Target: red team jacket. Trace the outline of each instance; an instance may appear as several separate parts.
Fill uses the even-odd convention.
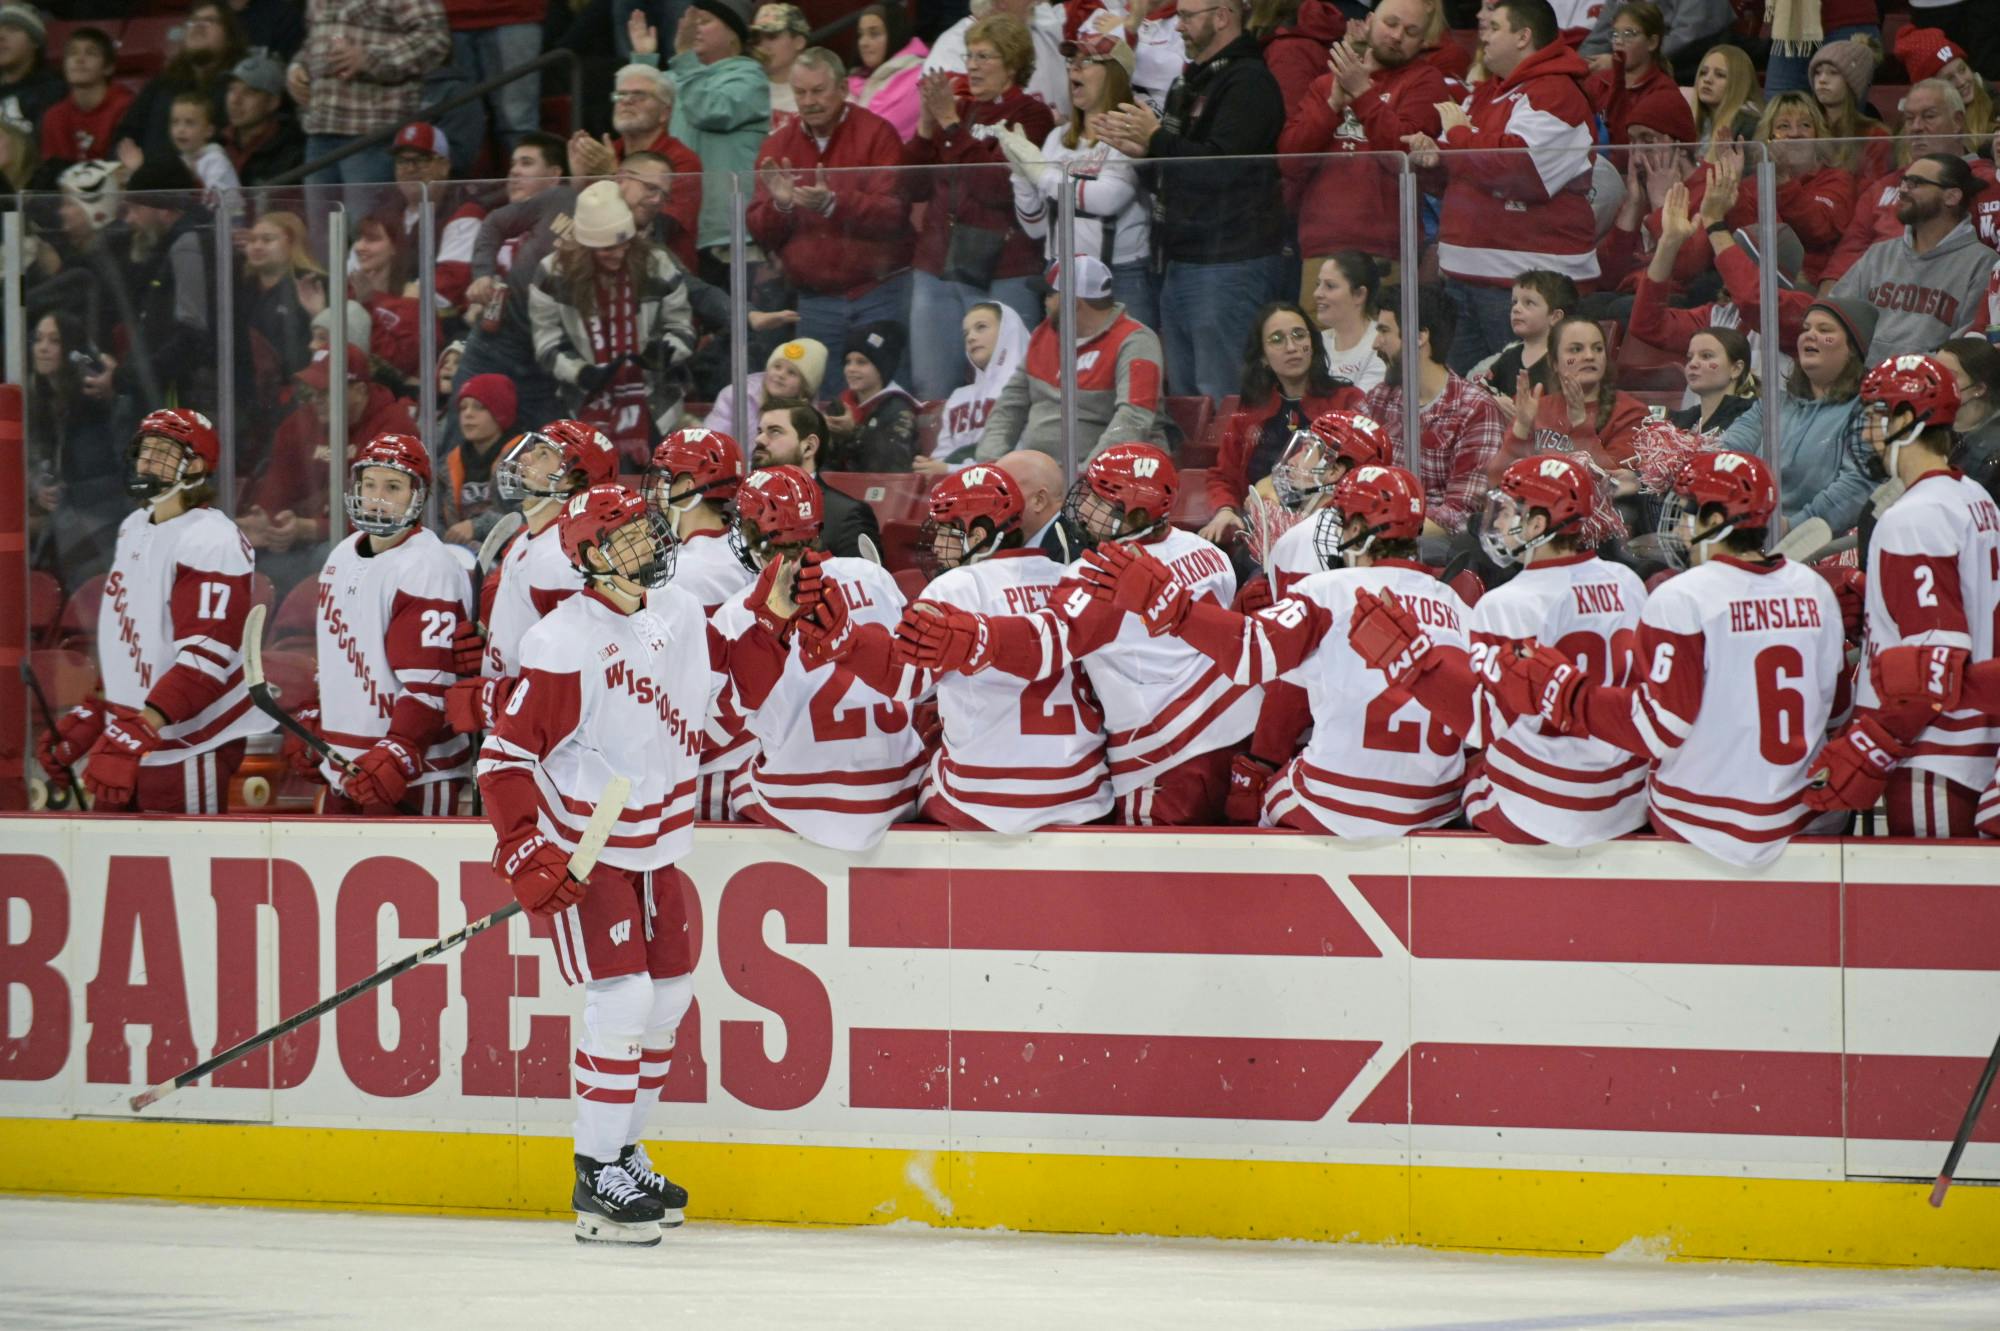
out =
[[[792,172],[809,174],[816,168],[879,168],[871,172],[829,175],[828,184],[836,197],[830,214],[822,215],[797,207],[782,211],[772,199],[767,180],[760,179],[748,215],[748,226],[757,243],[780,258],[792,281],[810,293],[858,297],[885,279],[910,266],[913,245],[903,179],[897,170],[903,159],[903,142],[887,121],[865,109],[849,104],[823,151],[801,121],[773,132],[766,140],[754,166],[759,172],[776,169],[780,161],[790,161]]]
[[[1338,116],[1327,102],[1334,82],[1330,73],[1322,73],[1289,109],[1278,143],[1279,154],[1402,153],[1404,135],[1422,133],[1437,137],[1441,129],[1435,103],[1453,99],[1443,74],[1434,66],[1417,59],[1401,67],[1377,70],[1366,90]],[[1345,163],[1306,157],[1280,161],[1288,194],[1297,196],[1301,253],[1310,258],[1350,247],[1385,256],[1399,252],[1400,159],[1360,159]]]

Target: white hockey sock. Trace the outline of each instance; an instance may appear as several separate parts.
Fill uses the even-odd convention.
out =
[[[642,1140],[648,1115],[659,1099],[670,1069],[676,1031],[691,1002],[693,991],[692,975],[652,980],[652,1001],[647,1028],[640,1055],[640,1064],[634,1097],[624,1138],[625,1146]]]
[[[578,1042],[574,1058],[576,1113],[573,1128],[576,1153],[600,1162],[616,1162],[625,1144],[625,1126],[634,1113],[641,1068],[641,1036],[652,1001],[652,987],[646,976],[627,976],[585,983],[584,1033]]]

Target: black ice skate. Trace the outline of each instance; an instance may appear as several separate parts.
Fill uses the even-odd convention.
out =
[[[574,1159],[576,1180],[572,1200],[577,1219],[575,1234],[577,1242],[653,1246],[662,1242],[660,1223],[664,1211],[659,1199],[643,1190],[621,1164],[599,1162],[577,1154]]]
[[[684,1223],[684,1211],[688,1198],[687,1191],[652,1168],[643,1144],[635,1144],[625,1148],[619,1163],[641,1190],[660,1203],[664,1212],[659,1223],[668,1228],[677,1227]]]

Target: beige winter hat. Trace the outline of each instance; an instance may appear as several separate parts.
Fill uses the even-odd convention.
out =
[[[829,353],[825,345],[815,339],[803,338],[789,341],[776,348],[766,362],[766,370],[779,363],[789,364],[803,377],[807,386],[806,398],[815,398],[824,379]]]
[[[614,182],[606,180],[589,185],[577,198],[570,235],[579,244],[587,248],[609,248],[631,240],[636,234],[635,219]]]

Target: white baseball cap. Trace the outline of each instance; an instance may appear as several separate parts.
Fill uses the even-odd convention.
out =
[[[1074,260],[1077,282],[1075,294],[1079,299],[1107,299],[1112,294],[1112,278],[1110,270],[1102,261],[1090,256],[1078,255]],[[1060,292],[1064,289],[1061,280],[1062,266],[1059,262],[1048,267],[1044,280],[1051,291]]]

